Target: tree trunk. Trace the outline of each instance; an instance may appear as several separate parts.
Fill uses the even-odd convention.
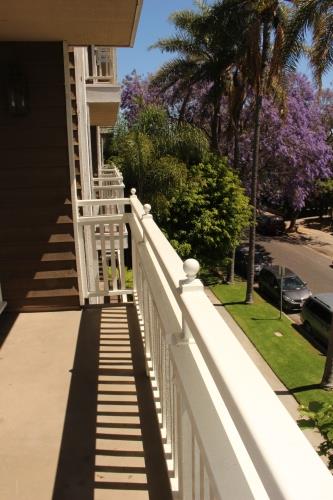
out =
[[[230,284],[234,284],[234,278],[235,260],[235,248],[232,248],[231,252],[230,253],[230,261],[228,267],[227,282]]]
[[[332,320],[329,335],[329,340],[324,371],[321,383],[321,385],[324,389],[329,390],[333,390],[333,318]]]
[[[178,125],[183,121],[184,117],[184,116],[189,99],[191,95],[192,90],[190,86],[185,96],[182,104],[178,119]]]
[[[218,154],[220,153],[219,140],[219,120],[220,104],[219,99],[218,101],[214,103],[214,108],[211,122],[212,136],[212,147],[214,151]]]
[[[293,214],[292,219],[291,217],[290,223],[288,228],[288,232],[293,232],[297,231],[297,215],[299,214]]]
[[[245,302],[248,304],[253,304],[254,271],[255,261],[256,223],[257,198],[258,178],[259,156],[260,134],[260,120],[261,114],[263,93],[265,74],[265,69],[268,56],[268,52],[270,40],[270,32],[269,23],[266,19],[263,24],[262,39],[261,64],[260,73],[256,90],[256,96],[254,122],[253,153],[252,169],[251,188],[251,194],[250,199],[252,207],[252,217],[249,234],[249,253],[248,264],[247,285]]]
[[[234,148],[233,167],[235,172],[239,173],[240,165],[240,160],[239,162],[240,157],[239,138],[239,120],[238,122],[234,124]]]
[[[262,97],[261,91],[256,94],[255,119],[255,127],[253,145],[253,160],[252,167],[251,190],[251,195],[250,200],[252,208],[252,217],[249,234],[249,250],[248,265],[247,278],[246,303],[249,304],[253,303],[254,270],[255,258],[256,223],[257,201],[258,170],[259,156],[260,128],[260,116],[262,104]]]

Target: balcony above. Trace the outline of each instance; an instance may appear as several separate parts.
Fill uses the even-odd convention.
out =
[[[90,124],[94,126],[111,126],[115,124],[117,117],[120,101],[120,86],[109,83],[96,83],[92,84],[87,84],[86,87],[87,101],[89,105],[90,115]]]
[[[94,126],[113,126],[116,122],[120,101],[121,88],[117,83],[116,54],[116,50],[111,47],[99,47],[92,45],[86,49],[86,89],[87,103],[89,104],[90,118],[90,124]]]
[[[97,2],[90,0],[35,0],[31,2],[23,2],[19,0],[13,0],[9,2],[2,2],[0,6],[0,41],[60,41],[64,40],[73,45],[86,45],[95,43],[96,45],[131,46],[134,40],[141,8],[142,0],[101,0]]]

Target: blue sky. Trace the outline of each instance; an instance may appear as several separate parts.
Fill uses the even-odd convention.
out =
[[[127,74],[136,69],[138,73],[145,75],[145,74],[155,72],[169,56],[163,54],[157,49],[148,50],[148,47],[154,43],[160,38],[169,37],[172,31],[172,25],[168,20],[169,15],[176,10],[189,9],[193,8],[193,0],[143,0],[143,8],[141,14],[134,47],[130,48],[118,49],[118,74],[119,82]]]
[[[173,31],[172,25],[168,20],[169,15],[174,11],[189,8],[193,8],[193,0],[144,0],[143,7],[136,37],[134,48],[124,48],[118,49],[118,79],[121,82],[125,75],[130,73],[135,68],[139,74],[144,75],[155,72],[170,56],[162,53],[157,49],[148,50],[148,47],[154,43],[160,38],[168,37]],[[323,78],[323,87],[333,86],[333,71],[331,71]],[[307,62],[304,59],[299,66],[299,70],[309,76],[311,75]]]

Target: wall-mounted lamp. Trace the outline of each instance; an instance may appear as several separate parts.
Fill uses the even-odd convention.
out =
[[[8,68],[7,93],[7,104],[9,113],[14,116],[22,116],[27,114],[29,110],[28,99],[28,88],[27,81],[25,76],[19,67],[13,65]]]

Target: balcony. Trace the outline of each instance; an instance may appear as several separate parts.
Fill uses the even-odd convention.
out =
[[[0,41],[65,41],[73,45],[88,45],[94,43],[98,45],[123,46],[132,46],[142,5],[142,0],[112,0],[96,2],[89,0],[62,0],[58,1],[46,0],[35,0],[31,2],[23,2],[19,0],[0,2],[0,27]]]
[[[93,45],[87,49],[86,58],[86,89],[87,103],[89,104],[90,124],[94,126],[111,126],[115,124],[117,117],[120,101],[121,87],[117,84],[116,63],[116,52],[114,48],[110,47],[97,47]]]
[[[333,478],[208,299],[201,283],[196,277],[198,265],[193,259],[183,263],[154,222],[149,205],[142,206],[133,189],[130,197],[119,196],[117,188],[122,181],[117,170],[103,171],[112,197],[78,201],[79,264],[80,290],[88,306],[79,312],[20,315],[12,327],[4,347],[0,370],[0,378],[6,404],[2,424],[3,431],[1,465],[4,471],[0,483],[0,497],[22,500],[27,490],[34,499],[70,500],[124,498],[229,500],[268,499],[332,499]],[[124,245],[126,227],[131,228],[127,235],[133,273],[133,285],[125,280],[125,262],[130,260]],[[116,236],[120,245],[115,248]]]

